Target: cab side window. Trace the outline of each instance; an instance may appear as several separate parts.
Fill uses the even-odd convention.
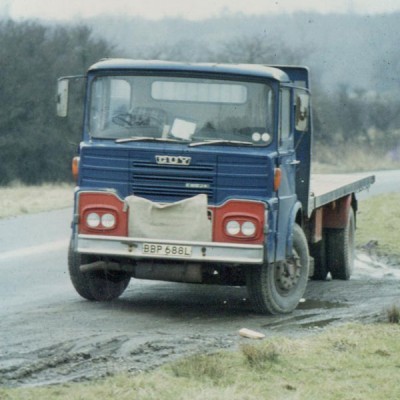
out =
[[[280,94],[280,129],[279,133],[280,137],[280,146],[286,149],[291,147],[290,144],[292,142],[291,127],[291,93],[290,89],[282,88]]]

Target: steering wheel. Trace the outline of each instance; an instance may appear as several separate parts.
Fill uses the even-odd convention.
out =
[[[123,113],[119,114],[116,114],[116,115],[112,117],[112,122],[116,124],[117,125],[124,127],[131,127],[135,125],[133,120],[132,118],[132,114],[128,113]]]
[[[162,127],[164,124],[160,118],[154,115],[150,112],[146,114],[144,114],[139,112],[135,112],[131,114],[134,125],[141,126],[153,126]]]
[[[112,117],[112,122],[118,125],[128,128],[134,126],[153,126],[162,129],[167,119],[167,113],[163,110],[155,108],[143,107],[137,107],[130,113],[124,113],[118,114]]]

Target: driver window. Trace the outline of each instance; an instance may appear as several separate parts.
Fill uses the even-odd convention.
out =
[[[285,148],[289,147],[291,136],[290,137],[291,132],[290,119],[290,108],[291,102],[290,89],[281,89],[280,104],[280,145]]]
[[[127,113],[129,110],[131,102],[131,89],[130,85],[126,80],[120,79],[114,79],[111,81],[110,92],[110,117],[116,114],[123,113]]]

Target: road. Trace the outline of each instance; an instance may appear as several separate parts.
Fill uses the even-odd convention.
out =
[[[292,314],[285,316],[261,316],[253,313],[244,288],[192,285],[132,280],[127,290],[120,299],[107,303],[88,302],[80,298],[72,288],[67,271],[67,249],[70,231],[69,227],[72,211],[67,209],[57,211],[0,220],[0,294],[0,385],[38,385],[88,379],[104,376],[121,371],[137,371],[146,370],[186,354],[235,348],[244,339],[239,337],[238,330],[244,327],[272,336],[280,335],[295,336],[311,334],[327,326],[355,320],[369,321],[386,318],[385,310],[399,300],[400,266],[387,266],[362,254],[358,255],[355,276],[349,281],[310,282],[303,302]],[[378,193],[385,181],[378,178],[377,189]],[[399,187],[389,178],[389,188]],[[400,180],[400,173],[395,173]]]
[[[369,190],[359,193],[358,198],[362,200],[369,197],[386,193],[400,193],[400,170],[391,170],[389,171],[375,171],[370,173],[375,175],[376,180]]]

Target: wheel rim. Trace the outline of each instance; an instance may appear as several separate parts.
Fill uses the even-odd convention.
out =
[[[292,291],[296,289],[298,283],[301,276],[301,265],[300,258],[295,250],[292,258],[286,260],[278,263],[274,267],[274,276],[275,280],[276,288],[282,295],[289,295]]]

